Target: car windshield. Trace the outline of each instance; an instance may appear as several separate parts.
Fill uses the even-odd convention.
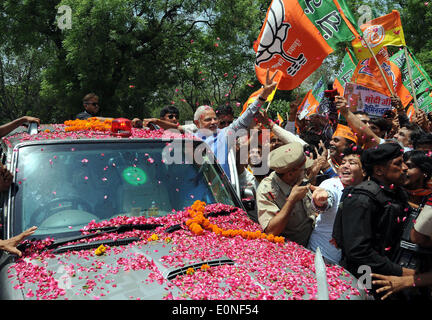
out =
[[[123,215],[128,216],[162,216],[191,205],[197,199],[210,203],[216,202],[239,206],[238,201],[231,188],[225,187],[229,182],[222,174],[220,168],[212,164],[206,153],[198,163],[189,159],[194,150],[193,145],[184,141],[169,143],[165,141],[137,142],[122,142],[116,143],[77,143],[53,144],[19,147],[16,174],[16,191],[14,199],[13,234],[17,234],[34,225],[38,226],[36,237],[49,236],[58,237],[78,231],[93,220],[100,221]]]

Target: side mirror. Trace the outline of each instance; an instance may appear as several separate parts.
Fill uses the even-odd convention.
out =
[[[241,194],[242,202],[243,205],[246,209],[248,211],[254,210],[255,208],[256,201],[255,200],[255,195],[252,189],[248,188],[242,190]]]
[[[34,122],[30,122],[28,128],[28,132],[30,135],[34,135],[38,133],[38,124]]]

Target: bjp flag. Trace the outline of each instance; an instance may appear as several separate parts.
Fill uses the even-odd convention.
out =
[[[280,70],[283,75],[277,89],[282,90],[291,90],[297,87],[312,73],[321,65],[323,60],[337,48],[337,44],[344,41],[352,41],[358,34],[353,24],[354,19],[347,6],[343,0],[312,1],[298,0],[273,0],[269,8],[262,28],[254,47],[256,54],[255,68],[257,77],[260,82],[264,84],[267,68],[271,71]]]
[[[402,25],[399,12],[397,10],[393,10],[390,14],[385,15],[372,20],[360,26],[363,33],[362,39],[359,37],[352,41],[352,46],[355,54],[358,60],[364,60],[372,56],[365,42],[366,40],[374,54],[376,54],[385,46],[406,46]]]
[[[314,96],[311,89],[308,92],[299,106],[297,114],[299,115],[300,120],[311,115],[316,113],[317,108],[319,104],[319,101]]]
[[[402,75],[399,68],[394,62],[390,61],[386,48],[382,48],[376,55],[377,60],[385,77],[381,73],[375,59],[371,58],[364,59],[359,63],[354,71],[352,78],[352,82],[353,82],[383,94],[389,97],[393,94],[397,95],[401,100],[403,106],[407,106],[412,99],[411,94],[405,86],[402,80]],[[391,91],[388,89],[387,83],[389,84]]]
[[[324,92],[326,88],[324,77],[321,77],[311,90],[307,93],[300,105],[298,106],[297,113],[300,120],[306,117],[306,118],[313,114],[317,113],[318,107],[324,97]]]

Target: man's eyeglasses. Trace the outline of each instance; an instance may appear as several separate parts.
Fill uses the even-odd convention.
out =
[[[174,114],[170,114],[166,116],[170,119],[176,118],[178,117]]]
[[[87,102],[84,104],[89,105],[98,106],[99,105],[98,102]]]

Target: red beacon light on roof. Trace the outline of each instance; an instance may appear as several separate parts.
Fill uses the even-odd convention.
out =
[[[130,120],[125,118],[117,118],[112,121],[111,130],[112,135],[117,136],[124,137],[128,137],[132,135],[132,124]]]

